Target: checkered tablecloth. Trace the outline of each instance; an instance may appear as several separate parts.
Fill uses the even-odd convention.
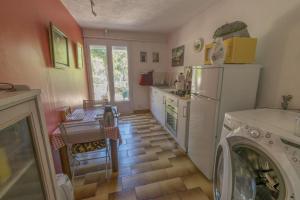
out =
[[[56,151],[57,150],[63,147],[64,146],[65,146],[64,140],[63,139],[61,135],[61,133],[53,132],[50,136],[50,143],[52,147],[52,149]]]
[[[62,135],[59,130],[53,132],[50,136],[50,142],[53,149],[54,150],[56,151],[65,146],[65,144]],[[106,137],[106,138],[114,140],[119,141],[119,144],[123,143],[122,142],[122,141],[119,129],[118,127],[104,127],[104,133]],[[83,139],[84,137],[83,133],[82,135]],[[84,140],[83,142],[85,142]]]
[[[119,129],[118,127],[104,127],[104,133],[107,139],[108,138],[113,140],[117,140],[115,141],[119,140],[120,145],[122,142],[122,140]]]

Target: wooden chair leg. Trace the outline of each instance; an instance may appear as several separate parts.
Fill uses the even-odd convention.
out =
[[[118,170],[118,148],[117,144],[118,142],[114,140],[111,139],[110,142],[111,150],[111,154],[112,170],[113,172],[117,172]]]
[[[72,174],[69,161],[68,152],[67,146],[65,146],[59,149],[60,156],[62,167],[62,169],[63,173],[67,175],[71,181],[72,179]]]
[[[106,146],[106,161],[105,166],[106,164],[106,170],[105,168],[106,172],[105,170],[106,175],[106,179],[108,179],[108,159],[107,161],[108,157],[108,150]]]

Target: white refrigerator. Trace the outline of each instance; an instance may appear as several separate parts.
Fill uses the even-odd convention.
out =
[[[240,110],[251,109],[256,106],[256,97],[260,73],[261,65],[255,64],[225,64],[220,66],[207,65],[193,67],[192,72],[191,102],[190,109],[189,133],[188,148],[188,155],[201,172],[206,175],[208,179],[212,179],[215,151],[221,132],[225,112]]]

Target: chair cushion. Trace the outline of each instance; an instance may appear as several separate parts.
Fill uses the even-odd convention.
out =
[[[72,152],[73,154],[89,152],[93,151],[100,150],[106,147],[106,144],[105,139],[100,139],[102,140],[99,140],[91,142],[82,143],[74,144],[72,146]]]

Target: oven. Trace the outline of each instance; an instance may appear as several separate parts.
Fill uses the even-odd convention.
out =
[[[165,124],[169,131],[175,136],[177,136],[177,120],[178,116],[177,111],[178,106],[177,103],[177,99],[172,99],[174,98],[167,97],[166,102],[166,119]]]

